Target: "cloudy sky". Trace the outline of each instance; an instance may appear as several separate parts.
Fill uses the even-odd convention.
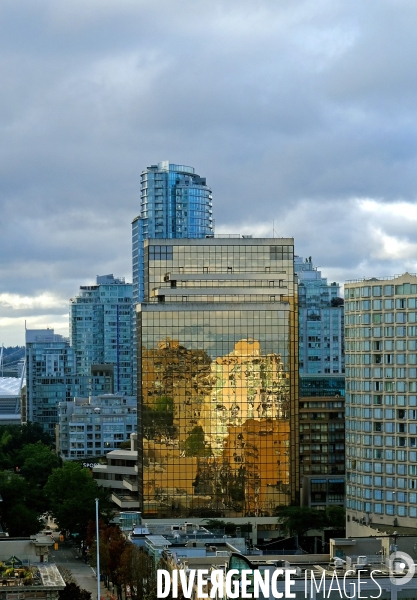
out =
[[[277,236],[294,236],[298,255],[310,255],[331,280],[417,271],[417,118],[417,3],[413,0],[157,0],[2,0],[0,7],[0,212],[1,225],[0,344],[23,344],[25,318],[29,327],[51,326],[64,335],[68,330],[68,298],[75,294],[79,285],[93,282],[96,274],[113,273],[131,280],[130,223],[139,211],[140,171],[161,160],[193,165],[212,187],[216,232],[272,236],[273,224]]]

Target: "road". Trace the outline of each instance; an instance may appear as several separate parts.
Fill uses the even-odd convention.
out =
[[[94,570],[80,558],[76,558],[76,551],[71,548],[67,547],[62,543],[59,543],[59,549],[51,551],[50,561],[67,569],[70,570],[75,581],[79,587],[90,592],[92,600],[97,600],[97,581]],[[100,588],[101,597],[106,600],[111,596],[109,592],[104,586],[103,582],[101,582],[101,590]]]

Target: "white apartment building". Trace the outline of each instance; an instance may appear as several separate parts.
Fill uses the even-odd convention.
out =
[[[57,446],[62,457],[68,459],[98,457],[119,448],[121,443],[130,439],[130,434],[136,431],[137,425],[137,398],[130,396],[125,396],[114,394],[106,394],[87,398],[74,398],[72,402],[60,402],[58,406],[59,427],[57,438]]]

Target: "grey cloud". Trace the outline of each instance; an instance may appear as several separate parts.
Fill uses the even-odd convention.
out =
[[[1,279],[5,291],[23,294],[53,291],[62,299],[75,294],[79,284],[92,281],[97,273],[112,272],[130,277],[130,222],[139,212],[140,171],[149,164],[165,159],[194,166],[213,188],[215,224],[232,232],[258,222],[268,232],[273,219],[281,235],[295,235],[298,253],[311,256],[336,279],[403,270],[400,260],[382,256],[371,226],[375,215],[358,213],[357,198],[371,198],[383,203],[415,200],[417,174],[415,108],[416,102],[415,27],[417,6],[409,0],[336,3],[326,0],[272,3],[268,0],[185,1],[114,0],[32,0],[25,8],[11,0],[4,0],[0,9],[0,80],[3,86],[0,101],[0,211],[2,228]],[[380,230],[413,245],[414,223],[405,216],[378,218]],[[416,257],[410,256],[408,267],[416,263]]]

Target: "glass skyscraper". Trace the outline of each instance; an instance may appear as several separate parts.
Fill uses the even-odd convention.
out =
[[[89,376],[92,364],[101,364],[114,365],[114,391],[129,395],[133,395],[132,342],[132,284],[126,283],[124,278],[116,278],[112,275],[97,276],[95,285],[81,286],[78,295],[70,300],[70,336],[71,344],[75,357],[75,366],[77,374]]]
[[[300,453],[300,473],[305,504],[322,508],[327,505],[343,503],[344,475],[345,467],[344,394],[345,387],[344,372],[344,317],[343,300],[340,296],[340,286],[335,282],[330,283],[314,265],[311,258],[306,259],[296,256],[294,262],[295,272],[298,278],[299,314],[300,415],[299,447]]]
[[[193,167],[169,163],[169,161],[161,161],[156,165],[152,165],[143,171],[141,175],[141,203],[140,214],[132,221],[132,261],[133,305],[144,300],[145,295],[144,268],[144,241],[150,238],[167,239],[202,238],[213,235],[214,229],[214,223],[212,215],[212,190],[207,186],[206,178],[197,175]],[[133,355],[133,394],[137,393],[136,354],[136,327],[132,321]]]
[[[417,277],[407,273],[401,276],[368,279],[348,282],[345,286],[346,391],[347,511],[347,535],[369,535],[368,525],[415,527],[417,516]]]
[[[196,240],[147,240],[144,246],[144,265],[146,300],[137,307],[139,406],[138,432],[144,438],[138,452],[140,504],[145,517],[270,516],[276,506],[297,500],[299,482],[298,459],[298,337],[297,293],[294,279],[292,239],[212,238]]]
[[[344,320],[343,301],[340,297],[340,286],[335,281],[329,284],[327,280],[313,264],[311,258],[305,260],[300,257],[295,256],[294,266],[299,282],[299,316],[300,376],[322,375],[326,374],[344,376]]]
[[[162,161],[145,169],[141,175],[141,205],[140,214],[132,221],[133,303],[141,302],[144,298],[144,240],[152,238],[170,239],[187,238],[204,238],[208,235],[212,235],[214,231],[212,213],[212,190],[207,186],[206,179],[196,174],[194,168],[183,165],[172,164],[167,161]]]
[[[112,392],[112,374],[93,365],[89,373],[83,376],[76,373],[74,349],[70,345],[69,340],[60,335],[54,333],[53,329],[44,330],[25,330],[26,347],[25,351],[26,367],[26,393],[25,406],[22,410],[22,422],[37,422],[51,435],[55,435],[55,429],[58,422],[58,402],[69,402],[75,397],[82,397]],[[73,449],[77,449],[76,444]]]

